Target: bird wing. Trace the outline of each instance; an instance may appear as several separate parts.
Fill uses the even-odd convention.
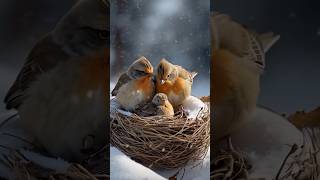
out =
[[[264,33],[258,36],[258,38],[262,44],[265,54],[280,38],[280,35],[276,35],[272,32],[267,32],[269,33]]]
[[[190,72],[185,69],[181,66],[177,65],[174,66],[177,68],[177,69],[179,73],[179,77],[184,78],[182,79],[189,80],[191,82],[193,82],[193,78],[197,75],[197,72]]]
[[[116,85],[112,91],[111,94],[112,96],[116,96],[118,92],[118,91],[121,87],[122,86],[131,80],[131,78],[126,74],[128,73],[123,73],[119,78]]]
[[[156,106],[156,114],[159,115],[167,115],[166,111],[167,111],[166,107],[162,106],[158,106],[157,108]]]
[[[139,116],[143,116],[144,117],[156,115],[157,108],[156,105],[155,106],[152,102],[148,102],[150,103],[147,103],[143,105],[135,111]]]
[[[15,81],[9,90],[4,100],[7,109],[11,109],[13,108],[17,109],[22,103],[26,96],[26,91],[30,86],[37,78],[39,74],[46,72],[50,70],[55,67],[58,63],[68,59],[69,56],[62,50],[60,46],[54,43],[52,39],[50,32],[41,40],[37,43],[28,55],[24,64]]]

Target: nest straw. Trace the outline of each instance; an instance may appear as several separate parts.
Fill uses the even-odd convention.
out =
[[[135,114],[129,116],[116,111],[111,122],[111,132],[110,143],[127,155],[138,162],[152,169],[170,169],[180,167],[188,162],[202,159],[205,155],[210,144],[210,112],[209,103],[207,103],[208,108],[202,109],[195,120],[189,120],[182,111],[178,112],[172,117],[159,116],[141,117]]]

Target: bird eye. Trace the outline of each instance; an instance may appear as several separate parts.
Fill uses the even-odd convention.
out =
[[[100,39],[101,39],[105,40],[109,38],[109,31],[105,30],[103,30],[99,31],[99,35],[98,33]]]
[[[167,77],[168,79],[172,79],[176,76],[175,75],[174,73],[170,73]]]

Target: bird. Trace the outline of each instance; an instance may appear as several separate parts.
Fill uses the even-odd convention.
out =
[[[190,96],[194,77],[198,74],[195,72],[190,72],[185,69],[182,67],[171,63],[165,59],[161,59],[157,67],[156,82],[156,93],[163,93],[167,95],[170,102],[176,110],[178,108],[186,98]]]
[[[167,95],[163,93],[157,93],[153,98],[151,103],[149,103],[142,108],[141,113],[142,114],[144,114],[144,116],[174,116],[174,111],[173,107],[169,101]]]
[[[79,57],[94,52],[99,49],[108,45],[109,40],[110,24],[109,19],[106,14],[109,10],[110,1],[102,0],[79,0],[65,16],[56,24],[55,28],[38,41],[26,58],[26,61],[23,66],[15,81],[7,93],[4,100],[7,109],[18,109],[26,97],[26,91],[37,78],[41,74],[50,70],[58,64],[67,60],[73,57]]]
[[[211,14],[210,24],[211,22],[211,47],[212,51],[211,60],[211,77],[213,113],[214,122],[212,127],[213,131],[213,137],[216,142],[226,138],[233,132],[240,129],[245,123],[249,122],[251,114],[255,110],[260,87],[260,77],[263,73],[265,66],[265,53],[279,40],[280,36],[271,32],[260,34],[249,29],[245,26],[234,20],[229,15],[217,12]]]
[[[140,107],[144,104],[151,101],[155,93],[155,84],[153,78],[153,67],[149,60],[143,56],[136,60],[131,64],[126,72],[121,75],[116,85],[111,94],[116,97],[117,102],[121,105],[122,108],[128,111],[133,111]]]
[[[79,0],[73,6],[59,21],[54,28],[43,37],[33,48],[27,57],[26,61],[4,100],[8,109],[16,109],[20,118],[19,120],[24,130],[34,137],[36,144],[44,148],[50,155],[63,158],[71,161],[80,162],[89,155],[82,152],[83,148],[88,148],[96,150],[105,145],[108,137],[106,120],[107,90],[109,54],[110,27],[108,15],[109,9],[109,1],[103,0]],[[92,137],[89,143],[83,142]]]

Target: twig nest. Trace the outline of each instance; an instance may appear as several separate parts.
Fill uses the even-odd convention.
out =
[[[183,110],[175,113],[173,117],[167,116],[156,116],[142,117],[136,114],[123,111],[113,102],[115,105],[110,107],[111,119],[111,135],[110,140],[111,144],[136,161],[152,169],[170,169],[180,167],[188,162],[202,159],[205,155],[210,144],[210,102],[205,102],[206,106],[201,108],[194,119],[190,119]],[[110,101],[116,101],[114,98]]]

